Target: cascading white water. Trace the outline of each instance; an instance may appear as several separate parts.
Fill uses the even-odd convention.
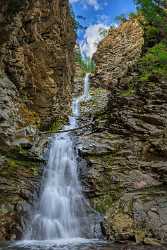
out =
[[[57,135],[53,136],[49,154],[48,164],[45,171],[43,180],[44,180],[42,193],[40,198],[39,207],[35,212],[33,216],[32,222],[26,235],[25,238],[29,240],[43,240],[64,239],[80,237],[85,237],[92,238],[92,231],[90,219],[88,215],[89,205],[84,197],[82,193],[81,186],[79,181],[77,163],[77,158],[78,156],[72,139],[70,133],[64,132]],[[73,114],[69,120],[69,125],[64,127],[64,131],[73,128],[77,127],[77,121],[80,111],[80,101],[86,101],[89,97],[89,76],[87,73],[84,83],[84,94],[73,101]]]
[[[72,112],[74,117],[79,117],[80,115],[80,104],[81,102],[89,100],[89,87],[90,89],[89,75],[91,74],[87,73],[84,79],[84,86],[83,95],[77,98],[74,98],[72,105]]]
[[[83,96],[86,102],[87,99],[88,101],[89,99],[89,95],[90,83],[89,78],[90,74],[88,74],[90,73],[86,74],[84,81],[84,92]]]

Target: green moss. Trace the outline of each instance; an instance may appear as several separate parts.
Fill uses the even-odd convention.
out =
[[[31,169],[33,173],[33,176],[38,176],[39,174],[39,167],[41,166],[37,165],[39,166],[35,165],[36,166],[32,165],[31,164]]]
[[[130,81],[128,84],[127,89],[122,91],[121,91],[119,95],[123,97],[133,96],[135,94],[135,90],[134,83]]]
[[[116,201],[120,198],[122,193],[122,189],[120,189],[119,185],[115,185],[115,190],[113,191],[109,191],[105,193],[107,194],[101,195],[100,195],[92,200],[93,207],[98,211],[103,214],[104,214],[110,209],[114,206],[115,202]]]
[[[137,244],[145,242],[144,241],[145,235],[146,233],[144,229],[143,230],[137,229],[135,231],[135,236],[136,242]]]
[[[129,87],[129,89],[121,92],[120,95],[120,96],[124,97],[133,96],[135,92],[134,89],[130,89]]]
[[[20,144],[18,147],[17,145],[14,149],[10,150],[7,154],[5,152],[5,154],[8,159],[12,159],[14,161],[24,161],[28,160],[27,161],[31,160],[31,161],[35,160],[36,161],[31,155],[30,157],[28,150],[24,149]],[[13,164],[14,166],[14,163],[15,162],[11,163],[11,165]]]
[[[22,171],[23,173],[28,171],[32,176],[38,176],[39,174],[41,162],[36,161],[32,161],[28,159],[26,160],[10,158],[8,158],[7,161],[7,166],[4,167],[1,171],[0,176],[7,176],[12,177],[13,174],[17,174],[17,171]]]
[[[67,120],[67,119],[60,118],[58,119],[52,123],[52,124],[49,129],[49,132],[57,132],[62,129],[65,124],[66,124]]]
[[[18,165],[16,160],[14,159],[9,159],[8,162],[8,166],[12,169],[16,169]]]
[[[103,214],[105,214],[107,210],[111,207],[113,202],[113,198],[111,194],[109,194],[107,195],[101,196],[97,198],[96,197],[93,201],[93,205],[95,209],[99,212]]]

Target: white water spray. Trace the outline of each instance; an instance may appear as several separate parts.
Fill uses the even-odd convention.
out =
[[[94,238],[94,230],[91,225],[91,209],[87,201],[83,196],[78,174],[77,158],[78,156],[72,139],[69,133],[64,132],[58,135],[53,136],[49,154],[48,164],[44,173],[42,193],[40,197],[39,208],[37,209],[32,217],[32,222],[25,236],[26,240],[52,240],[59,239],[82,238]],[[73,100],[72,110],[73,114],[69,120],[70,124],[63,129],[65,130],[77,127],[77,119],[80,114],[80,103],[87,100],[89,97],[89,76],[87,73],[84,83],[84,95]]]

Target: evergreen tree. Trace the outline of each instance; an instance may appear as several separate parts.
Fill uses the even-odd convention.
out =
[[[167,0],[135,0],[139,14],[140,14],[145,17],[144,18],[148,25],[152,26],[152,30],[154,26],[154,31],[155,29],[157,30],[156,32],[159,36],[160,34],[161,39],[163,38],[167,38],[167,8],[166,10],[167,4]]]

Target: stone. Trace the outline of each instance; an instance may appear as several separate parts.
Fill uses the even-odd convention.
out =
[[[143,35],[143,31],[138,21],[134,19],[127,22],[121,24],[119,28],[111,28],[108,35],[101,41],[96,52],[93,57],[94,61],[95,61],[96,67],[95,73],[92,78],[92,83],[96,86],[101,86],[105,88],[110,89],[119,82],[122,77],[126,76],[128,71],[137,61],[140,56],[142,51],[142,47],[144,43]]]

